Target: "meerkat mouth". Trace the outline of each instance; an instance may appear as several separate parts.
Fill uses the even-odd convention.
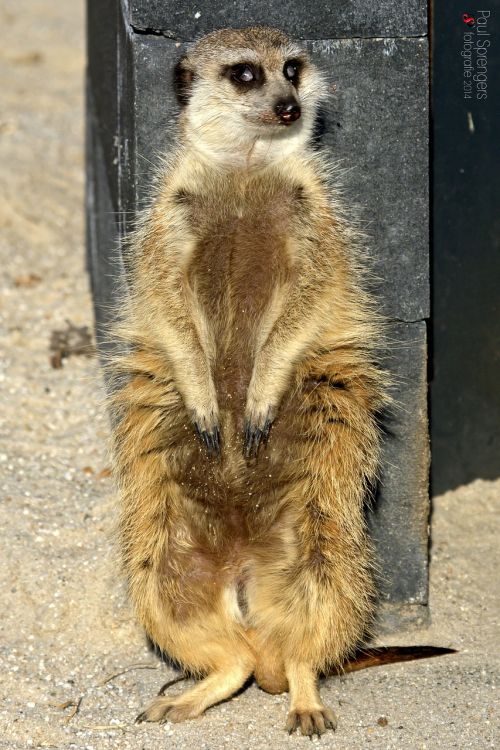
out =
[[[281,130],[290,128],[294,125],[300,124],[300,117],[296,117],[295,119],[284,120],[272,112],[267,112],[256,116],[249,115],[245,116],[246,122],[254,126],[262,133],[268,133],[272,130],[275,134],[277,127]]]

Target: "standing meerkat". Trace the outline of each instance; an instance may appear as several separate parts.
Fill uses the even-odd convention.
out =
[[[117,332],[126,346],[110,365],[118,380],[112,396],[114,465],[121,492],[120,546],[132,602],[151,641],[201,681],[179,696],[158,696],[137,719],[141,721],[189,720],[237,691],[252,675],[268,693],[290,691],[290,709],[285,727],[310,735],[336,728],[335,714],[323,704],[317,686],[317,673],[342,664],[363,637],[372,614],[374,591],[363,504],[376,475],[379,447],[377,414],[386,402],[384,376],[372,362],[380,337],[376,313],[364,287],[356,249],[360,239],[331,192],[324,156],[310,146],[319,101],[325,94],[324,80],[302,47],[274,28],[215,31],[194,44],[176,67],[176,85],[181,108],[179,146],[158,177],[155,194],[128,243],[130,282]]]

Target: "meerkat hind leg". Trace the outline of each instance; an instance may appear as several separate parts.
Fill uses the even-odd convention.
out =
[[[141,723],[145,721],[164,723],[168,721],[177,722],[198,717],[209,707],[230,697],[242,687],[252,672],[252,666],[244,662],[236,663],[231,667],[214,671],[202,680],[192,688],[175,697],[159,696],[153,700],[147,708],[136,718],[136,723]]]
[[[306,664],[294,662],[286,664],[286,670],[289,686],[291,703],[286,723],[286,730],[291,734],[299,728],[303,735],[311,736],[316,735],[320,736],[328,729],[336,730],[337,720],[334,712],[322,703],[317,684],[317,677],[312,667]]]

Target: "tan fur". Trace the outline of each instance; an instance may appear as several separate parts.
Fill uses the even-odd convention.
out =
[[[317,672],[342,663],[363,637],[374,608],[371,557],[363,516],[364,502],[376,475],[379,450],[378,413],[386,402],[384,375],[373,365],[373,352],[380,343],[379,324],[364,286],[358,256],[359,237],[332,193],[324,157],[307,146],[324,84],[303,51],[279,32],[268,29],[214,32],[194,46],[178,68],[189,93],[181,117],[181,141],[169,165],[162,169],[151,206],[144,212],[128,246],[132,280],[115,333],[127,346],[110,364],[118,383],[112,395],[114,464],[121,491],[120,545],[132,601],[148,636],[201,682],[179,697],[159,696],[139,718],[153,721],[189,719],[237,691],[252,674],[270,693],[290,689],[291,705],[287,728],[309,734],[335,727],[334,716],[321,702],[316,683]],[[259,62],[267,75],[265,88],[241,94],[220,73],[221,65],[243,61]],[[302,107],[301,120],[286,128],[271,119],[272,99],[293,90]],[[300,55],[303,67],[297,88],[283,78],[283,62]],[[220,430],[220,456],[210,455],[195,433],[193,422],[210,437]],[[261,437],[261,445],[244,457],[244,426]],[[266,426],[273,419],[268,441],[264,442]]]

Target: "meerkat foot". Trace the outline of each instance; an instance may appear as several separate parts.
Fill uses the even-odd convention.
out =
[[[229,697],[243,686],[245,682],[252,673],[254,664],[250,662],[243,662],[229,670],[222,670],[214,672],[202,680],[192,688],[175,697],[161,696],[156,697],[150,704],[136,719],[136,725],[145,722],[154,722],[163,723],[167,721],[178,722],[198,717],[209,707]]]
[[[301,735],[312,737],[316,735],[319,737],[329,729],[335,730],[337,726],[337,719],[332,710],[322,705],[320,708],[302,709],[294,709],[289,712],[286,723],[286,729],[290,735],[300,728]]]
[[[299,729],[302,734],[311,737],[315,735],[320,736],[328,729],[336,730],[337,720],[333,711],[323,705],[318,689],[316,673],[308,664],[297,662],[288,662],[286,671],[289,682],[291,701],[290,711],[287,718],[286,729],[291,734]]]
[[[145,722],[155,722],[162,724],[171,721],[175,723],[194,718],[200,715],[204,709],[199,703],[185,700],[183,702],[182,697],[178,698],[158,697],[152,701],[148,707],[137,716],[135,723],[138,724]]]

